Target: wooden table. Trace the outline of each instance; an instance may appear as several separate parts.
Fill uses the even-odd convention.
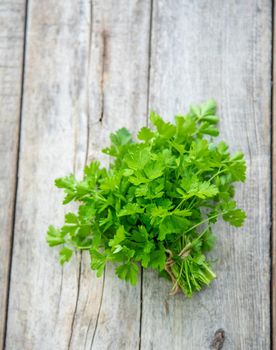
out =
[[[8,0],[0,0],[0,247],[0,342],[9,350],[113,349],[117,350],[154,349],[193,350],[216,349],[270,350],[273,333],[271,319],[273,300],[271,291],[272,257],[271,240],[272,198],[271,164],[272,124],[272,95],[273,5],[271,0],[150,0]],[[248,218],[243,229],[232,229],[221,223],[217,227],[218,240],[215,252],[218,278],[210,287],[189,301],[181,295],[172,298],[168,294],[170,286],[150,271],[144,271],[137,287],[130,287],[116,277],[111,267],[107,268],[103,278],[97,279],[90,270],[88,254],[77,255],[71,263],[61,267],[57,262],[58,252],[45,244],[45,233],[49,224],[61,224],[65,209],[60,204],[62,193],[53,187],[54,179],[72,172],[80,176],[85,163],[94,158],[106,159],[99,151],[107,145],[109,132],[125,126],[134,132],[147,123],[148,110],[154,109],[168,119],[187,110],[190,103],[204,100],[211,97],[217,100],[219,107],[221,137],[232,145],[232,149],[245,151],[248,166],[246,186],[237,186],[238,203],[247,211]]]

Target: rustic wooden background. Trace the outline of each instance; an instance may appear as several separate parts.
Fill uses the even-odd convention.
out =
[[[114,349],[118,350],[154,349],[193,350],[216,349],[251,350],[272,349],[271,239],[271,159],[272,101],[273,3],[269,0],[63,0],[0,0],[0,277],[0,342],[6,350]],[[170,120],[177,113],[185,111],[191,102],[198,102],[211,97],[215,98],[219,106],[221,136],[231,144],[233,150],[241,149],[245,152],[248,166],[246,185],[237,187],[238,202],[249,214],[244,228],[237,230],[223,224],[217,225],[218,241],[215,253],[218,278],[210,287],[189,301],[181,295],[168,297],[169,285],[150,271],[143,272],[140,283],[134,288],[118,280],[110,266],[102,278],[98,280],[90,270],[87,255],[78,256],[62,268],[57,262],[57,250],[49,249],[45,242],[45,233],[49,223],[61,224],[65,209],[59,204],[63,194],[52,186],[54,179],[71,172],[80,174],[86,162],[96,157],[104,158],[99,151],[108,141],[108,134],[123,125],[134,131],[147,123],[148,110],[152,108]]]

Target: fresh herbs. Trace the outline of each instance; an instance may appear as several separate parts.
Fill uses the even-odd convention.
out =
[[[94,161],[85,167],[83,180],[79,181],[72,175],[56,180],[55,185],[65,191],[64,205],[74,200],[80,204],[77,213],[66,213],[65,224],[60,229],[50,226],[47,235],[47,241],[50,246],[61,245],[60,256],[61,264],[69,261],[74,250],[87,250],[91,258],[91,269],[97,271],[97,277],[101,276],[107,263],[114,263],[117,276],[133,284],[137,283],[139,267],[155,269],[161,276],[168,277],[172,282],[172,295],[181,289],[188,298],[208,284],[216,277],[205,254],[213,248],[215,239],[211,226],[221,217],[232,225],[238,227],[242,225],[246,214],[235,206],[233,182],[245,181],[246,167],[243,154],[239,152],[231,155],[225,142],[214,143],[213,138],[219,135],[217,127],[216,104],[211,100],[199,106],[193,106],[186,115],[176,115],[174,124],[165,121],[153,111],[150,115],[150,120],[154,130],[144,126],[137,135],[138,141],[133,140],[129,131],[124,128],[111,135],[111,146],[102,151],[115,159],[108,169],[100,166],[100,162]]]

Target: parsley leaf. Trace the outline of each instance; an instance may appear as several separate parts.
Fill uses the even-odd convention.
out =
[[[131,262],[128,262],[128,263],[118,266],[115,270],[116,273],[119,278],[124,280],[128,282],[128,281],[133,285],[135,285],[137,283],[138,275],[138,269],[137,265]]]

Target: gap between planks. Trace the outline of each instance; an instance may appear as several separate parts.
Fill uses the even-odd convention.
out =
[[[150,5],[149,27],[149,33],[148,54],[148,67],[147,92],[146,111],[147,115],[146,122],[146,126],[149,126],[149,118],[150,108],[149,104],[150,98],[150,94],[151,72],[151,64],[152,42],[152,34],[153,20],[154,0],[151,0]],[[144,284],[143,277],[143,268],[141,265],[140,276],[141,281],[140,290],[140,309],[139,330],[139,340],[138,349],[141,350],[142,342],[142,333],[143,311],[143,282]]]
[[[272,16],[271,17],[272,36],[271,47],[271,115],[271,202],[272,200],[271,207],[271,257],[272,261],[271,266],[271,349],[276,350],[276,222],[275,224],[276,216],[276,124],[275,120],[276,108],[276,93],[274,85],[276,81],[276,38],[275,27],[276,15],[275,11],[276,9],[274,0],[272,0],[271,7]]]

